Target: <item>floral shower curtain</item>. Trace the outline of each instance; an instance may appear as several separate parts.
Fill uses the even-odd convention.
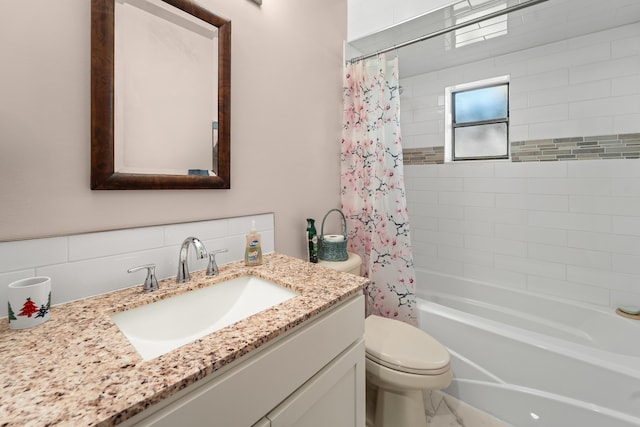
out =
[[[382,54],[373,59],[348,65],[345,70],[343,99],[344,109],[341,160],[341,187],[342,209],[347,220],[348,240],[348,249],[360,255],[363,261],[363,275],[369,278],[370,284],[366,290],[367,314],[375,314],[416,324],[415,280],[403,175],[403,164],[401,143],[398,68],[398,59],[387,60]]]

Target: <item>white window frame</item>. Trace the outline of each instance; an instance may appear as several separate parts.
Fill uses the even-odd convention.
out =
[[[450,162],[456,162],[453,158],[453,93],[461,91],[476,89],[504,84],[509,84],[510,80],[510,75],[501,76],[472,82],[450,86],[445,88],[445,146],[444,159],[445,163]],[[511,151],[509,148],[509,123],[507,120],[507,152],[509,157],[504,159],[482,159],[484,158],[459,160],[460,161],[510,161],[511,155]],[[509,109],[509,100],[507,108]],[[509,110],[507,114],[509,117]],[[510,99],[510,90],[509,97]]]

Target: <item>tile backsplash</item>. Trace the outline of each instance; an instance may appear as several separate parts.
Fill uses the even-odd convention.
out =
[[[11,282],[24,278],[38,276],[50,276],[52,280],[52,304],[59,304],[141,284],[145,277],[144,271],[128,274],[127,269],[140,265],[152,263],[156,264],[156,274],[159,279],[175,276],[177,272],[179,249],[182,242],[187,236],[194,236],[200,239],[209,251],[228,247],[229,252],[217,255],[218,265],[240,260],[244,257],[245,235],[250,228],[252,219],[256,221],[256,229],[261,233],[263,253],[274,252],[274,215],[270,213],[231,218],[147,227],[0,243],[0,317],[7,316],[7,287]],[[190,249],[189,267],[192,272],[207,267],[207,260],[197,260]]]

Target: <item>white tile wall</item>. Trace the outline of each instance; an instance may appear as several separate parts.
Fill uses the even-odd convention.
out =
[[[488,267],[470,264],[464,264],[464,277],[467,278],[477,280],[502,286],[520,289],[526,289],[527,283],[527,275],[512,271],[499,269],[494,267]]]
[[[405,88],[401,97],[403,140],[404,148],[418,148],[444,145],[444,108],[438,100],[444,96],[445,87],[502,75],[510,75],[510,110],[511,140],[527,140],[640,132],[640,22],[624,26],[489,59],[420,75],[402,78],[402,62],[400,66],[401,85]]]
[[[640,160],[582,160],[569,162],[479,162],[405,167],[408,206],[414,240],[415,263],[418,268],[530,290],[601,305],[640,304]],[[415,148],[444,145],[444,110],[440,101],[446,86],[510,74],[511,140],[527,140],[640,132],[640,22],[613,29],[427,74],[401,79],[404,90],[401,100],[404,148]],[[405,128],[412,129],[408,137],[404,132]]]
[[[487,162],[439,165],[405,166],[407,198],[417,268],[498,284],[605,306],[640,305],[640,190],[640,160],[589,160],[547,163],[519,163]]]
[[[256,223],[256,229],[261,233],[263,253],[274,252],[274,214],[259,214],[259,215],[103,232],[11,242],[0,242],[0,317],[7,316],[7,284],[23,278],[43,275],[52,277],[52,304],[58,304],[140,284],[144,281],[145,272],[128,274],[127,270],[132,267],[150,263],[156,264],[157,278],[168,278],[176,275],[177,271],[179,248],[183,240],[189,236],[198,237],[209,251],[228,247],[229,252],[217,255],[218,265],[240,260],[244,257],[245,237],[253,219]],[[192,249],[189,265],[191,271],[206,268],[207,260],[196,260]]]

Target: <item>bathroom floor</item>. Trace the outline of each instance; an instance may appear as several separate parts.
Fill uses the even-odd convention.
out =
[[[425,409],[427,416],[427,423],[428,427],[509,427],[510,425],[488,414],[472,407],[465,403],[453,397],[438,391],[428,391],[425,395]]]
[[[427,391],[424,396],[425,408],[428,427],[510,427],[511,425],[498,419],[463,402],[453,397],[439,391]],[[367,420],[367,427],[374,427],[371,421],[372,416],[371,412],[376,404],[368,399],[367,404],[368,413]],[[372,395],[368,393],[367,396],[370,400]]]

